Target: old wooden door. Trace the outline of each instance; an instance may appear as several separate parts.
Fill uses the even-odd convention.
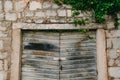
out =
[[[96,59],[96,48],[95,33],[93,32],[88,33],[90,36],[83,34],[82,34],[79,32],[50,32],[28,31],[24,31],[23,34],[23,48],[22,61],[21,80],[97,80],[97,76]],[[89,39],[91,35],[93,39]]]

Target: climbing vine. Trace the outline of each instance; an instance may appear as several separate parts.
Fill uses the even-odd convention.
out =
[[[79,10],[84,11],[89,10],[87,11],[91,11],[91,10],[95,13],[91,15],[95,17],[96,24],[97,23],[104,23],[106,22],[105,17],[105,15],[110,15],[115,16],[117,12],[118,13],[120,10],[120,0],[54,0],[55,3],[59,5],[63,5],[64,4],[69,5],[73,8],[70,8],[73,10],[72,17],[76,16],[80,14]],[[85,25],[85,20],[79,20],[75,19],[74,22],[74,23],[77,27],[77,24],[84,25]]]

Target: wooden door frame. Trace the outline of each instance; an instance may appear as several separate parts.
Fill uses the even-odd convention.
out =
[[[59,30],[76,30],[84,27],[78,26],[80,27],[74,27],[74,25],[72,24],[36,24],[20,23],[14,23],[12,27],[12,47],[11,62],[11,69],[10,80],[20,80],[21,68],[21,47],[22,39],[21,41],[22,35],[22,30],[49,30],[53,29],[56,30],[54,29]],[[96,40],[97,46],[96,45],[97,49],[97,62],[98,76],[98,80],[108,80],[107,64],[106,49],[106,41],[105,30],[101,29],[98,29],[96,33],[96,38],[97,42]],[[93,28],[91,27],[85,27],[91,29]]]

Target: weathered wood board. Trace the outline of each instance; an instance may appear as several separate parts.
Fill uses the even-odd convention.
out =
[[[87,34],[89,34],[94,38],[92,39],[88,39],[90,38],[86,35],[79,32],[40,32],[30,31],[26,31],[24,32],[23,33],[23,47],[22,62],[21,67],[22,65],[21,76],[21,80],[97,80],[97,75],[96,56],[96,43],[95,34],[94,32],[90,32]]]

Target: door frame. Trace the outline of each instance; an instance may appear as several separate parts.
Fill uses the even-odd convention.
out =
[[[21,68],[21,51],[22,43],[21,45],[22,41],[22,30],[52,30],[50,29],[59,30],[77,30],[81,28],[86,28],[93,29],[95,28],[88,27],[84,27],[78,26],[80,27],[74,27],[74,24],[36,24],[20,23],[14,23],[12,27],[12,47],[11,62],[10,80],[20,80]],[[97,49],[97,64],[98,76],[98,80],[108,80],[108,75],[107,64],[106,43],[106,37],[105,30],[103,29],[98,29],[96,33],[96,43],[97,47],[96,45]]]

